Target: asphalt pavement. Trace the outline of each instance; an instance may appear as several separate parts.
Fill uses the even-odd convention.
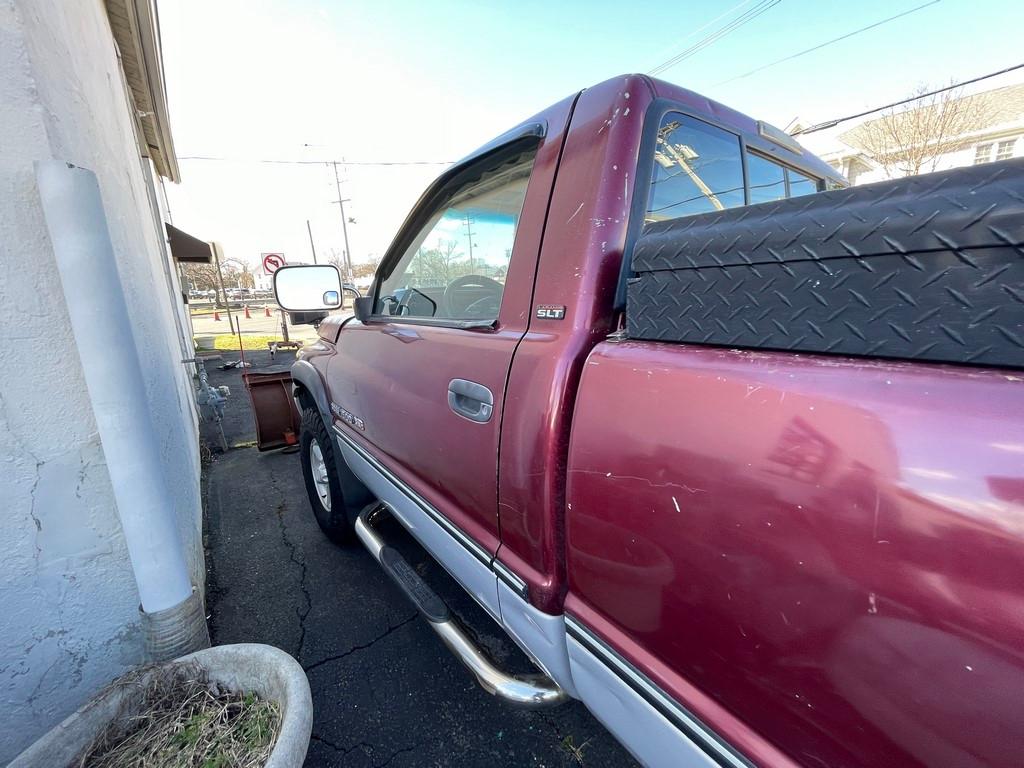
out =
[[[251,409],[239,370],[217,371],[218,360],[207,364],[211,384],[231,387],[224,428],[230,450],[213,454],[206,471],[207,604],[213,643],[262,642],[278,646],[295,656],[307,671],[314,701],[314,726],[306,765],[372,768],[415,766],[633,766],[632,759],[578,701],[549,710],[531,711],[510,707],[480,689],[361,546],[337,547],[320,533],[306,497],[297,453],[257,452]],[[513,671],[531,671],[530,663],[504,633],[403,530],[392,531],[406,558],[443,597],[496,662]],[[271,365],[268,352],[246,353],[257,371]],[[209,446],[220,445],[210,423],[202,427]],[[294,355],[281,353],[275,364],[289,365]]]

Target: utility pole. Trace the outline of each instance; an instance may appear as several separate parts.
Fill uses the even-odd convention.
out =
[[[338,161],[331,161],[333,167],[337,193],[342,225],[344,242],[344,260],[347,280],[350,284],[353,279],[353,274],[349,244],[347,233],[347,222],[343,203],[351,201],[342,198],[339,175],[338,174]]]
[[[310,243],[313,259],[314,264],[317,264],[317,257],[311,229],[310,219],[307,219],[307,229],[309,236]]]
[[[467,214],[464,221],[468,245],[469,267],[472,272],[474,266],[473,253],[473,243],[472,238],[475,233],[472,232],[472,218]]]
[[[229,326],[234,329],[230,306],[224,287],[224,282],[222,273],[220,256],[221,252],[221,246],[218,242],[211,242],[221,295],[224,301],[225,307],[229,322]]]

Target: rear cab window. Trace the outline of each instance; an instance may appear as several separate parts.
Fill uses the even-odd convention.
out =
[[[668,113],[659,128],[654,159],[654,164],[646,221],[659,221],[741,206],[745,203],[742,157],[739,137],[691,117],[676,113]]]
[[[650,188],[644,222],[650,223],[817,193],[825,188],[824,180],[787,166],[744,147],[739,135],[694,117],[677,112],[668,112],[662,119],[656,139]]]

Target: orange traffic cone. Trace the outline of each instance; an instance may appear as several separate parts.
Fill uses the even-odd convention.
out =
[[[251,316],[249,308],[246,304],[244,307],[244,315],[246,319],[251,319]]]
[[[268,305],[264,307],[265,311],[265,317],[272,317],[271,311]]]
[[[215,311],[214,314],[214,321],[220,321],[221,319],[219,312]]]

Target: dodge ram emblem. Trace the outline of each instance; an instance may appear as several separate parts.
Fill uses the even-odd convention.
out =
[[[353,427],[365,432],[365,426],[363,420],[335,403],[331,403],[331,410],[339,419]]]

